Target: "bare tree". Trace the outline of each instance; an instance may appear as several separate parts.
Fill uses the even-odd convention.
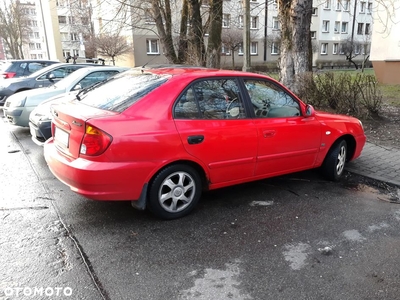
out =
[[[241,46],[243,42],[243,31],[239,29],[235,28],[236,29],[223,30],[221,39],[223,44],[226,48],[230,50],[231,55],[232,59],[232,69],[235,69],[235,53]]]
[[[114,66],[115,64],[115,57],[117,57],[130,52],[133,49],[127,43],[125,37],[121,36],[117,33],[111,34],[103,34],[99,36],[94,39],[96,47],[98,54],[106,56],[111,58]]]
[[[23,59],[24,57],[22,49],[23,43],[27,40],[28,34],[30,30],[28,25],[29,23],[29,18],[25,11],[26,7],[18,1],[14,1],[9,3],[4,0],[0,9],[0,37],[2,37],[4,41],[6,46],[9,50],[12,57],[18,59]]]

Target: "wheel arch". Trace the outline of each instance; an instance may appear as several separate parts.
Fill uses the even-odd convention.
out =
[[[195,162],[190,160],[178,160],[169,163],[165,165],[156,172],[153,174],[148,183],[148,185],[147,189],[149,189],[152,183],[159,173],[166,168],[167,168],[173,165],[183,164],[187,165],[191,167],[197,171],[200,177],[203,191],[208,190],[209,185],[208,184],[209,181],[207,175],[202,166]]]

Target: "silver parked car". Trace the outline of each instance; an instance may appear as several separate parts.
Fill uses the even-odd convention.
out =
[[[29,126],[29,117],[34,108],[38,106],[42,102],[52,97],[73,91],[77,91],[90,86],[97,82],[102,81],[120,72],[127,70],[127,68],[107,66],[97,66],[95,67],[90,67],[82,68],[74,72],[70,75],[57,83],[49,87],[35,89],[17,93],[7,98],[4,108],[3,107],[4,114],[10,123],[18,126],[27,127]]]

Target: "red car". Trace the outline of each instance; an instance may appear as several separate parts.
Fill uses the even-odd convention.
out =
[[[53,120],[52,128],[53,136],[44,146],[45,158],[53,174],[78,194],[97,200],[131,200],[134,207],[141,209],[147,208],[158,217],[172,219],[184,216],[194,208],[204,190],[210,190],[298,171],[320,167],[328,179],[337,180],[343,173],[345,162],[357,158],[361,152],[366,140],[361,122],[357,118],[314,111],[313,107],[304,103],[278,82],[266,76],[250,73],[199,68],[160,68],[145,70],[130,70],[120,74],[83,95],[80,100],[57,105],[52,108]]]

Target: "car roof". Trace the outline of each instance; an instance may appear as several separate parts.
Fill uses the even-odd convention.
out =
[[[1,62],[53,62],[57,63],[60,61],[56,60],[39,59],[22,59],[20,60],[16,59],[7,59],[9,60],[5,60]]]

